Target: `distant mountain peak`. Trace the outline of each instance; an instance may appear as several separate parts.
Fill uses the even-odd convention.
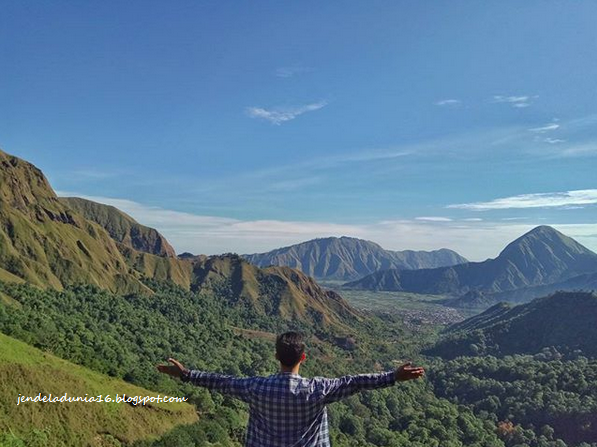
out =
[[[517,241],[526,239],[527,238],[536,238],[547,237],[551,238],[555,237],[564,238],[569,238],[559,231],[552,227],[547,225],[541,225],[536,227],[535,227],[524,234],[514,241],[513,243]]]
[[[354,282],[346,284],[346,287],[360,289],[404,291],[418,293],[443,294],[475,300],[481,298],[474,294],[466,295],[471,291],[487,293],[499,293],[534,286],[547,285],[566,280],[581,274],[597,272],[597,255],[573,239],[548,226],[539,226],[526,233],[506,246],[497,258],[484,261],[467,263],[454,266],[424,270],[406,271],[399,271],[395,269],[374,273]]]
[[[571,255],[584,254],[593,255],[594,253],[573,239],[550,226],[542,225],[534,228],[521,236],[506,246],[502,251],[498,257],[508,256],[514,253],[522,250],[528,252],[539,249],[542,247],[549,246],[550,250],[554,254],[558,252],[567,252]]]
[[[373,272],[392,268],[409,269],[429,268],[450,265],[467,262],[465,258],[450,250],[444,249],[429,252],[408,250],[404,251],[392,251],[383,249],[380,245],[374,242],[357,238],[345,236],[314,239],[263,253],[243,255],[247,260],[263,268],[270,265],[285,266],[296,268],[313,277],[330,280],[346,280],[357,279]]]

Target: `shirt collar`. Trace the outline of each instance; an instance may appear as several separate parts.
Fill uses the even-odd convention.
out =
[[[298,374],[297,374],[290,372],[285,372],[280,371],[274,375],[278,375],[292,377],[302,377]]]

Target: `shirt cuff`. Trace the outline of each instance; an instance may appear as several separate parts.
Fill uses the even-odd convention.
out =
[[[185,369],[181,374],[180,378],[182,382],[186,383],[190,381],[191,377],[191,370],[189,369]]]

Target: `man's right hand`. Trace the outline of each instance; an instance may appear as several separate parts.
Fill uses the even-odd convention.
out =
[[[172,365],[156,365],[159,372],[167,374],[177,378],[180,378],[187,370],[181,363],[176,360],[172,358],[168,358],[167,361]]]
[[[424,368],[420,367],[413,367],[411,362],[409,362],[396,369],[395,376],[397,381],[404,381],[416,379],[424,376],[425,372]]]

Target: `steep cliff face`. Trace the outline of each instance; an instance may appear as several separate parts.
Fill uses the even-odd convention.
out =
[[[103,227],[110,235],[113,239],[127,247],[142,252],[164,257],[176,257],[176,252],[163,235],[154,229],[143,225],[139,223],[130,216],[116,208],[111,206],[76,197],[62,197],[58,199],[72,210],[74,210],[87,219],[96,223]]]
[[[108,233],[98,225],[86,219],[68,207],[59,200],[41,171],[29,163],[0,151],[0,268],[12,275],[40,286],[59,288],[66,284],[85,282],[115,291],[138,291],[146,289],[136,276],[131,274],[125,259]]]

